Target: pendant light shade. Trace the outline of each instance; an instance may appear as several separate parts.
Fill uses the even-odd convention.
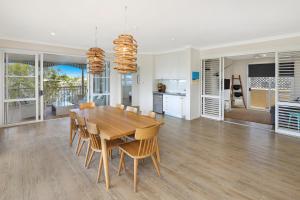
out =
[[[89,49],[86,55],[87,55],[89,66],[89,72],[93,74],[98,74],[103,72],[104,70],[104,62],[105,53],[102,49],[97,47],[97,40],[98,28],[96,25],[95,30],[95,47]]]
[[[115,44],[114,51],[115,58],[114,63],[117,65],[113,68],[116,70],[120,73],[125,74],[129,73],[133,73],[137,71],[137,66],[136,62],[137,58],[137,43],[133,37],[132,35],[124,34],[123,34],[113,41],[114,46]]]
[[[90,48],[86,54],[88,59],[89,65],[89,72],[93,74],[98,74],[104,71],[104,61],[105,53],[101,48],[93,47],[95,48]]]

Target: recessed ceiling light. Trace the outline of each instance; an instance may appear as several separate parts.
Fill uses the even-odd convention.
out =
[[[57,34],[55,32],[51,32],[50,34],[51,36],[55,36]]]
[[[172,41],[176,40],[174,39],[176,38],[171,38]]]

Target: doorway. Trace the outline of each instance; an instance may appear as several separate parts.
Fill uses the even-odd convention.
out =
[[[263,53],[261,54],[255,54],[239,56],[226,57],[224,60],[224,83],[228,83],[224,85],[224,120],[231,122],[248,125],[269,129],[274,128],[275,120],[275,53]]]
[[[79,107],[79,104],[87,101],[87,72],[86,57],[71,56],[50,54],[43,54],[43,79],[42,83],[43,87],[43,101],[44,119],[51,119],[55,118],[64,117],[68,115],[70,109],[77,108]]]
[[[132,74],[123,74],[122,77],[122,104],[124,104],[126,106],[131,106],[132,104],[132,85],[133,83],[132,78]]]

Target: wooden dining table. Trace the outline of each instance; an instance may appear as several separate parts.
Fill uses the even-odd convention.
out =
[[[121,109],[108,106],[101,106],[90,109],[86,109],[82,110],[76,109],[71,110],[75,112],[79,115],[85,118],[88,122],[96,123],[100,130],[100,134],[102,149],[104,169],[105,179],[106,185],[106,189],[109,190],[110,184],[109,170],[107,148],[107,141],[119,138],[130,135],[135,133],[136,128],[143,128],[155,125],[161,125],[163,122],[157,120],[146,116],[140,115],[122,110]]]

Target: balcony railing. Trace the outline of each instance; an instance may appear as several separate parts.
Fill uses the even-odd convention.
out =
[[[72,87],[60,87],[53,92],[51,94],[51,87],[49,88],[44,88],[44,97],[45,105],[51,105],[55,102],[68,102],[72,103],[76,105],[79,104],[80,101],[83,101],[87,93],[87,87],[84,87],[82,91],[82,86],[74,86]]]

